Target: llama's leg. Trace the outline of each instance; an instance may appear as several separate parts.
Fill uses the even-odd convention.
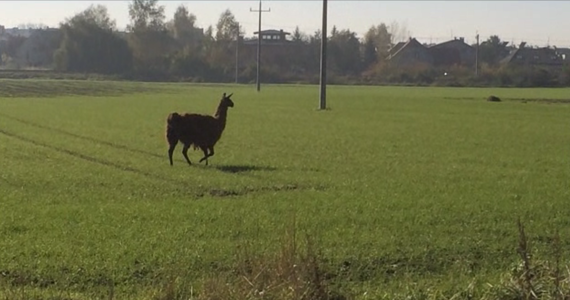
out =
[[[187,153],[190,146],[190,144],[185,144],[182,151],[184,157],[188,163],[190,166],[191,164],[191,162],[188,157]]]
[[[208,154],[208,150],[207,152],[208,148],[206,147],[200,147],[204,154],[204,157],[198,162],[201,162],[205,160],[206,160],[206,165],[208,165],[208,161],[207,159],[209,155]]]
[[[203,149],[203,150],[205,154],[205,157],[200,160],[200,162],[204,160],[206,161],[206,165],[208,165],[208,158],[214,155],[214,149],[213,147],[209,147],[205,149]],[[210,152],[208,155],[207,152],[208,148],[210,151]]]
[[[168,152],[170,164],[172,167],[173,163],[173,153],[178,142],[179,141],[175,140],[173,141],[169,141],[169,145],[170,145]]]
[[[209,148],[210,152],[208,156],[209,157],[213,156],[214,154],[214,147],[213,146]]]

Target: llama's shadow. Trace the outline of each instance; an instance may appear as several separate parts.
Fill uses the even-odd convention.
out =
[[[277,170],[276,168],[272,167],[263,166],[247,165],[221,165],[219,166],[215,166],[216,169],[223,172],[230,173],[239,173],[253,171],[273,171]]]

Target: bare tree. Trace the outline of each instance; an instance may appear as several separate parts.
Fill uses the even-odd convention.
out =
[[[391,40],[390,41],[392,45],[408,40],[410,36],[410,32],[408,29],[407,22],[401,23],[396,22],[398,21],[392,21],[390,25],[388,27],[388,32],[390,35]]]
[[[44,29],[48,28],[48,26],[44,24],[40,23],[26,23],[24,24],[20,24],[16,27],[19,29],[22,30],[31,30]]]

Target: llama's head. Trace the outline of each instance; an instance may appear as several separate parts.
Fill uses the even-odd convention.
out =
[[[233,101],[229,98],[234,94],[232,93],[227,96],[226,97],[226,93],[223,93],[223,98],[222,96],[221,102],[220,104],[225,106],[228,107],[233,107],[234,105]]]

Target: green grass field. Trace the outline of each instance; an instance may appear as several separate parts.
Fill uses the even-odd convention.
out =
[[[230,290],[218,299],[262,299],[261,294],[236,294],[238,289],[264,288],[268,295],[277,286],[260,287],[254,271],[249,279],[235,270],[254,259],[260,267],[283,263],[293,241],[297,242],[301,264],[308,241],[314,246],[327,288],[346,299],[444,299],[470,292],[476,298],[488,297],[489,283],[496,285],[519,261],[517,219],[525,223],[534,257],[551,257],[554,233],[559,232],[563,249],[570,246],[570,89],[491,89],[328,86],[328,111],[318,111],[318,86],[263,86],[260,94],[251,86],[28,80],[0,80],[0,299],[215,299],[222,285]],[[234,107],[229,109],[227,126],[208,167],[198,163],[201,151],[189,151],[193,166],[188,166],[181,155],[181,145],[176,149],[174,166],[169,166],[164,135],[166,117],[171,111],[213,113],[223,92],[233,93]],[[504,99],[499,104],[484,101],[491,93]],[[282,293],[273,298],[295,299],[298,295]]]

